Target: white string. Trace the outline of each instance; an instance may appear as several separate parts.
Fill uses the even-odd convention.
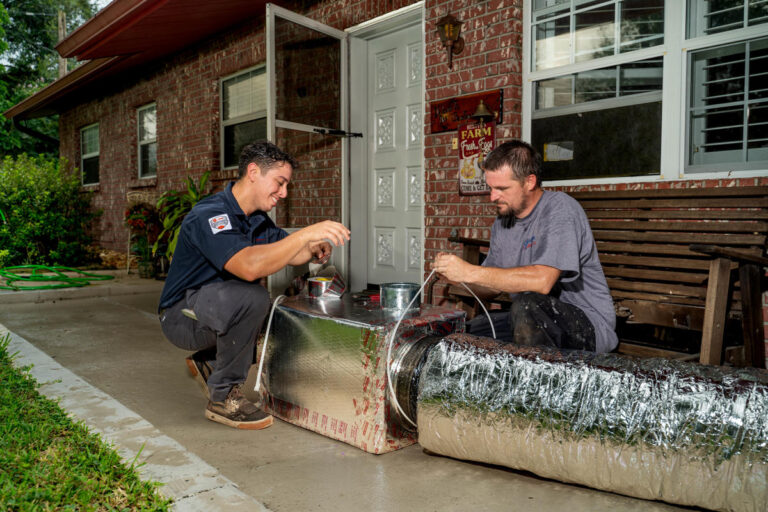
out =
[[[395,337],[400,324],[416,299],[430,280],[436,271],[433,269],[411,301],[400,316],[389,338],[386,362],[387,382],[390,395],[390,399],[401,416],[409,422],[412,426],[417,427],[417,425],[404,411],[399,403],[394,390],[393,381],[391,374],[392,359],[391,355]],[[464,283],[462,283],[473,296],[481,305],[488,318],[494,338],[495,339],[496,335],[492,320],[487,310],[480,300],[470,288]]]
[[[283,295],[279,295],[275,300],[271,309],[265,333],[264,341],[258,369],[256,384],[255,383],[254,391],[258,392],[261,384],[261,378],[268,340],[272,320],[276,306],[287,296]]]

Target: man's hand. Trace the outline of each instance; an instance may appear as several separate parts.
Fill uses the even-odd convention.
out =
[[[323,241],[319,242],[314,242],[309,244],[309,248],[312,253],[314,257],[312,261],[314,263],[322,264],[326,263],[329,259],[331,255],[332,251],[332,247],[330,243]]]
[[[472,282],[469,278],[470,271],[474,266],[466,262],[459,257],[453,254],[440,252],[437,256],[433,264],[435,271],[447,280],[457,283],[466,282]]]
[[[304,239],[311,250],[317,243],[322,242],[330,243],[336,246],[345,245],[345,242],[350,239],[350,231],[343,224],[330,220],[326,220],[306,227],[298,231]]]

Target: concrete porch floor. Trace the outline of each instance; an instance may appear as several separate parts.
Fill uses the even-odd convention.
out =
[[[488,510],[597,512],[690,510],[537,478],[526,473],[426,454],[418,444],[389,454],[373,455],[276,419],[273,426],[263,431],[236,431],[204,419],[203,412],[206,402],[183,362],[187,354],[164,340],[155,312],[162,282],[121,275],[116,280],[97,283],[84,288],[46,291],[0,292],[0,324],[16,335],[18,344],[25,340],[54,360],[34,363],[42,370],[47,365],[54,369],[47,381],[58,379],[58,364],[137,415],[131,420],[121,419],[123,429],[100,423],[99,414],[85,414],[82,419],[120,448],[126,458],[133,457],[144,442],[145,448],[138,457],[146,476],[167,483],[160,491],[177,499],[177,510],[256,510],[262,508],[278,511],[449,511]],[[41,389],[47,394],[63,396],[62,405],[76,415],[86,398],[77,396],[87,386],[62,379]],[[160,451],[152,436],[185,453],[185,463],[153,472],[151,468]],[[189,465],[205,466],[204,481],[192,482]],[[234,492],[211,492],[214,487],[225,488],[229,483]]]

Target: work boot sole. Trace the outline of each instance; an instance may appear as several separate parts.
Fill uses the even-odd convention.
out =
[[[196,361],[191,356],[186,358],[186,363],[188,367],[190,373],[194,378],[196,382],[200,385],[201,390],[206,398],[206,399],[210,400],[209,391],[206,379],[198,368]]]
[[[205,413],[206,418],[212,421],[220,423],[234,428],[248,430],[258,430],[266,428],[273,424],[273,417],[269,415],[262,419],[255,421],[238,421],[232,420],[207,409],[206,408]]]

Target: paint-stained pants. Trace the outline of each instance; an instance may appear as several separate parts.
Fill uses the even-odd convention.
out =
[[[525,346],[542,346],[562,349],[595,350],[595,335],[592,323],[580,308],[563,302],[554,297],[533,292],[524,292],[514,296],[509,311],[490,311],[496,333],[497,339]],[[490,337],[492,334],[488,319],[484,314],[480,314],[467,323],[467,330],[470,334]]]
[[[198,290],[187,290],[186,297],[162,312],[160,318],[163,334],[175,345],[183,349],[196,351],[215,347],[215,359],[212,363],[213,370],[208,380],[211,401],[223,401],[233,385],[244,382],[253,360],[256,339],[270,306],[269,294],[263,286],[234,280],[209,283]],[[193,310],[198,320],[185,316],[181,311],[186,308]]]

